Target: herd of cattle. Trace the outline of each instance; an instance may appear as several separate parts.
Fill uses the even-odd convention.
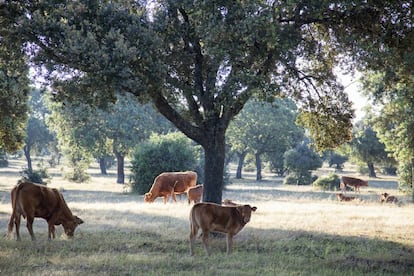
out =
[[[150,203],[162,196],[165,204],[170,196],[176,203],[176,195],[186,194],[190,205],[191,201],[195,203],[190,212],[190,254],[193,255],[194,241],[200,228],[202,233],[202,240],[207,255],[209,255],[208,241],[210,232],[219,232],[226,233],[227,249],[227,255],[231,252],[233,238],[250,220],[252,212],[256,211],[257,207],[239,204],[227,199],[223,201],[221,205],[201,201],[203,189],[203,185],[196,185],[198,175],[194,172],[189,171],[185,172],[164,172],[157,176],[149,192],[145,194],[144,201]],[[55,225],[62,225],[65,233],[69,237],[73,237],[76,227],[84,222],[72,213],[59,190],[30,182],[26,180],[19,180],[17,184],[11,191],[12,213],[8,225],[8,235],[10,236],[15,225],[17,241],[21,239],[19,234],[20,222],[22,216],[26,219],[27,227],[31,237],[34,241],[33,222],[35,217],[46,219],[48,226],[48,240],[55,238]],[[361,186],[368,186],[368,182],[357,178],[342,176],[341,188],[344,194],[348,187],[353,187],[355,192],[359,192]],[[380,202],[387,202],[398,203],[397,198],[386,193],[382,193],[380,198]],[[336,195],[340,201],[349,201],[357,199],[340,193]]]

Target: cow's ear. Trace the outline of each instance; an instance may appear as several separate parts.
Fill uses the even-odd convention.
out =
[[[253,212],[257,210],[257,207],[251,207],[251,209]]]

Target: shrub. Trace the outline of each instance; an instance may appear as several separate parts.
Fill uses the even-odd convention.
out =
[[[294,174],[289,174],[284,180],[284,184],[289,185],[309,185],[317,179],[317,176],[313,175],[309,172],[304,172],[298,175],[293,173]]]
[[[49,176],[46,169],[44,168],[40,168],[42,169],[30,171],[29,169],[26,169],[20,172],[22,178],[29,180],[31,182],[41,184],[46,184],[47,182],[43,180],[49,178]]]
[[[132,191],[139,194],[143,194],[149,191],[156,176],[163,172],[172,171],[179,171],[196,170],[198,163],[196,157],[200,154],[196,147],[191,145],[191,140],[180,133],[173,133],[165,135],[152,135],[149,140],[139,145],[135,150],[132,161],[131,174],[131,185]]]
[[[323,190],[339,190],[340,186],[340,179],[338,175],[334,174],[331,173],[330,175],[318,178],[317,180],[313,182],[313,186],[316,187],[317,187]]]

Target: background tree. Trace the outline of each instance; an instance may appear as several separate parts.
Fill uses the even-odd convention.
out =
[[[231,122],[228,133],[229,143],[233,146],[234,144],[236,150],[240,152],[237,172],[241,172],[243,164],[243,154],[250,152],[255,156],[256,174],[256,180],[262,180],[262,155],[264,154],[272,160],[276,160],[279,155],[283,161],[283,156],[284,152],[291,148],[303,138],[303,130],[295,124],[297,111],[295,103],[288,99],[277,99],[271,103],[254,100],[250,100],[239,115]]]
[[[329,167],[331,167],[335,165],[335,170],[337,170],[341,171],[343,168],[345,162],[349,159],[347,155],[344,155],[338,152],[332,150],[324,152],[324,159],[327,160]]]
[[[369,2],[363,1],[320,1],[308,2],[228,1],[219,5],[213,2],[161,1],[147,10],[137,2],[123,1],[109,3],[100,1],[60,1],[60,5],[44,0],[35,2],[10,3],[11,8],[18,4],[21,17],[17,19],[21,36],[32,43],[34,60],[59,73],[50,76],[73,76],[53,83],[59,99],[80,100],[99,105],[115,100],[115,91],[128,91],[143,100],[150,99],[161,113],[186,135],[201,145],[205,152],[205,173],[206,177],[204,201],[221,202],[225,154],[225,133],[231,119],[239,113],[249,98],[256,93],[267,99],[281,95],[295,98],[300,104],[304,115],[301,120],[310,130],[318,150],[334,147],[350,138],[352,113],[348,98],[336,81],[333,69],[339,58],[349,57],[362,66],[372,62],[378,67],[391,54],[399,54],[399,61],[409,65],[403,58],[407,49],[411,49],[411,4],[394,1]]]
[[[413,177],[413,172],[414,164],[413,160],[414,154],[414,139],[411,131],[414,129],[414,115],[413,117],[414,104],[412,93],[414,86],[413,78],[397,79],[393,85],[388,82],[386,74],[383,72],[381,73],[373,73],[365,78],[364,87],[376,102],[376,106],[381,107],[380,111],[375,119],[374,129],[377,131],[380,141],[384,143],[386,151],[398,162],[398,171],[400,183],[400,188],[413,193],[413,202],[414,200]]]
[[[387,153],[384,144],[379,141],[376,132],[369,124],[361,123],[355,127],[355,136],[350,143],[351,147],[351,156],[356,159],[365,163],[367,166],[369,174],[369,177],[376,177],[375,164],[380,164],[385,162],[387,158]]]
[[[37,153],[41,154],[46,152],[50,142],[54,139],[48,128],[46,124],[46,118],[49,113],[49,111],[43,102],[41,92],[37,89],[32,89],[30,94],[29,107],[30,107],[29,118],[26,130],[26,134],[25,143],[23,149],[27,162],[27,169],[29,174],[33,173],[31,153],[34,149]]]
[[[23,146],[24,142],[27,118],[29,89],[28,66],[26,57],[22,45],[24,41],[21,36],[17,33],[16,28],[18,24],[18,18],[14,12],[8,8],[9,3],[0,2],[0,111],[0,148],[8,152],[14,152],[18,150]]]
[[[105,157],[112,155],[116,156],[117,164],[117,183],[124,183],[125,179],[124,166],[124,158],[138,143],[148,138],[152,132],[166,132],[172,129],[171,124],[154,111],[150,105],[141,105],[130,95],[119,96],[115,104],[106,106],[105,109],[95,108],[85,104],[80,103],[75,106],[68,104],[54,108],[54,115],[50,122],[56,126],[61,138],[62,143],[77,144],[79,150],[81,149],[100,161],[102,168]],[[64,139],[61,137],[66,135],[67,127],[72,129],[72,135],[68,135]]]
[[[285,184],[291,184],[304,185],[311,184],[313,181],[311,173],[311,170],[316,170],[322,166],[322,160],[318,154],[307,144],[303,143],[295,148],[287,151],[284,155],[284,164],[288,171],[288,176],[285,180]]]

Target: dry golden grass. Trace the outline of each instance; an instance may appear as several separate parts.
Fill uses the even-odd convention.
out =
[[[148,268],[148,274],[158,274],[184,272],[191,275],[196,273],[199,265],[202,273],[212,275],[237,271],[247,275],[259,273],[272,275],[276,272],[286,274],[308,275],[342,273],[331,268],[332,263],[343,262],[344,275],[370,271],[375,275],[414,271],[414,262],[407,259],[414,253],[414,206],[407,197],[398,192],[395,178],[382,176],[378,179],[369,179],[370,186],[361,189],[360,200],[353,202],[338,202],[334,193],[317,190],[310,186],[284,186],[280,178],[269,175],[261,182],[256,182],[251,174],[244,174],[245,179],[232,181],[223,193],[223,197],[242,203],[247,203],[259,207],[249,224],[235,238],[235,257],[223,263],[223,267],[212,270],[208,263],[221,262],[225,248],[224,240],[213,241],[212,256],[206,265],[199,263],[205,257],[199,240],[196,244],[196,257],[189,258],[187,241],[189,232],[188,217],[190,208],[185,199],[175,204],[171,203],[164,205],[161,199],[152,204],[144,204],[142,196],[126,193],[124,185],[116,184],[114,171],[105,177],[100,176],[96,168],[91,168],[92,178],[90,182],[81,184],[70,183],[62,178],[59,170],[52,170],[53,178],[48,186],[60,188],[72,212],[80,217],[86,222],[76,230],[75,239],[68,244],[63,242],[61,226],[57,228],[58,239],[46,244],[47,227],[45,221],[35,218],[34,230],[38,240],[36,244],[39,253],[33,253],[25,262],[24,274],[29,273],[34,266],[37,272],[48,274],[53,268],[54,274],[119,274],[111,270],[120,268],[121,274],[136,274],[136,263]],[[19,178],[18,172],[25,162],[11,160],[9,168],[0,168],[0,233],[6,234],[8,221],[11,210],[9,192]],[[1,236],[0,244],[5,244],[4,250],[0,250],[0,258],[14,259],[13,252],[19,248],[31,248],[29,238],[24,222],[21,227],[22,244]],[[402,204],[380,204],[378,195],[384,191],[397,195]],[[63,257],[75,251],[78,261],[70,262]],[[396,258],[388,248],[399,246]],[[178,263],[172,264],[163,257],[177,258]],[[56,267],[60,263],[68,268],[59,272]],[[158,268],[155,259],[160,259],[164,264]],[[46,257],[49,266],[39,266]],[[317,172],[322,174],[329,173],[328,168]],[[375,267],[385,266],[387,270],[379,270]],[[296,262],[303,263],[303,267],[297,267]],[[309,255],[316,260],[305,260]],[[254,265],[263,265],[260,271]],[[7,272],[13,273],[13,268],[8,268]],[[309,266],[314,269],[305,273]],[[351,171],[345,171],[346,174],[355,174]],[[383,250],[387,250],[387,255],[383,255]],[[56,249],[57,244],[62,251]]]

